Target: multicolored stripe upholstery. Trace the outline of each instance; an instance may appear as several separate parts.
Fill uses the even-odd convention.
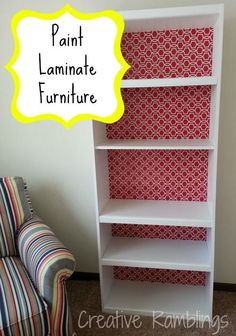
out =
[[[18,238],[18,248],[20,256],[32,279],[35,285],[38,289],[40,293],[47,303],[49,307],[51,320],[51,331],[54,336],[68,336],[73,334],[72,330],[65,286],[65,280],[73,273],[75,265],[75,261],[73,256],[68,250],[55,236],[48,226],[45,225],[38,217],[34,217],[20,228]]]
[[[16,336],[20,335],[29,336],[45,336],[50,334],[50,325],[47,305],[40,296],[34,287],[22,263],[18,257],[7,257],[3,258],[0,258],[0,335],[11,336]]]
[[[2,177],[0,180],[0,336],[70,336],[74,335],[71,322],[65,286],[65,281],[73,272],[75,265],[75,260],[68,250],[55,236],[49,228],[37,217],[33,217],[33,210],[29,198],[26,185],[24,181],[21,177]]]
[[[23,179],[20,177],[4,177],[0,179],[0,255],[1,257],[18,255],[17,254],[15,237],[17,231],[21,225],[32,217],[32,211],[27,195],[27,189]]]

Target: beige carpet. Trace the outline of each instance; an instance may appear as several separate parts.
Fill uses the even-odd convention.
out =
[[[227,292],[215,291],[214,296],[214,317],[212,329],[208,324],[201,328],[193,327],[187,328],[187,325],[165,328],[164,326],[160,326],[159,323],[167,325],[174,321],[159,319],[157,319],[153,326],[153,319],[150,317],[142,317],[134,323],[133,319],[129,329],[126,323],[130,322],[129,321],[127,316],[125,321],[123,317],[119,319],[118,323],[107,314],[102,314],[101,309],[99,287],[99,281],[81,281],[69,280],[67,285],[73,320],[78,336],[87,336],[91,335],[106,336],[119,336],[123,335],[144,336],[157,336],[161,335],[166,336],[176,336],[181,335],[186,336],[193,335],[191,336],[219,335],[236,336],[236,293],[232,292]],[[104,317],[104,321],[98,322],[94,318],[89,327],[89,314],[91,317],[101,315]],[[225,322],[229,325],[219,330],[219,326],[223,327]],[[108,327],[103,328],[99,328],[99,323],[102,327],[105,323]],[[228,316],[220,322],[220,318],[224,315]],[[77,327],[80,322],[81,328]],[[117,323],[119,327],[116,329]],[[122,322],[124,327],[122,329]]]

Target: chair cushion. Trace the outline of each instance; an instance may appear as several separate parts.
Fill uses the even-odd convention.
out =
[[[21,177],[2,177],[0,180],[0,256],[4,257],[17,255],[16,242],[16,233],[19,228],[24,222],[32,217],[32,210],[27,193],[26,185],[24,181]]]
[[[7,257],[3,258],[0,258],[0,335],[4,335],[45,336],[49,334],[49,321],[47,305],[40,296],[34,287],[23,265],[18,257]]]

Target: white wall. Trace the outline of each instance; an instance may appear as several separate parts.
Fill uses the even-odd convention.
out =
[[[13,15],[20,10],[29,9],[44,12],[51,12],[59,9],[68,2],[63,0],[0,0],[0,80],[0,175],[22,175],[28,180],[32,201],[40,216],[44,218],[64,243],[68,245],[77,258],[79,271],[98,272],[93,186],[92,179],[91,152],[92,148],[90,123],[86,121],[78,124],[67,130],[55,122],[43,121],[31,124],[21,124],[15,121],[10,113],[10,108],[13,91],[13,82],[8,72],[4,69],[4,65],[9,61],[13,50],[13,44],[10,26],[10,22]],[[236,123],[235,100],[236,56],[236,2],[232,0],[219,1],[203,0],[114,0],[70,0],[70,5],[83,12],[90,12],[108,9],[120,10],[206,4],[225,2],[225,25],[221,111],[220,124],[217,208],[216,253],[216,281],[223,282],[236,283],[236,269],[235,265],[236,251],[236,159],[235,155],[236,141],[235,127]]]

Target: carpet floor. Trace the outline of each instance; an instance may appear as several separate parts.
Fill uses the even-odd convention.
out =
[[[169,319],[163,319],[148,317],[140,317],[128,316],[123,315],[115,319],[115,315],[111,316],[107,314],[102,313],[101,308],[99,281],[88,281],[68,280],[67,286],[73,321],[78,336],[121,336],[125,335],[134,336],[188,336],[206,336],[210,335],[231,336],[236,336],[236,293],[232,292],[214,291],[214,317],[210,326],[207,322],[204,326],[198,325],[195,321],[194,326],[183,322],[175,326],[173,321]],[[128,327],[129,322],[130,326]]]

